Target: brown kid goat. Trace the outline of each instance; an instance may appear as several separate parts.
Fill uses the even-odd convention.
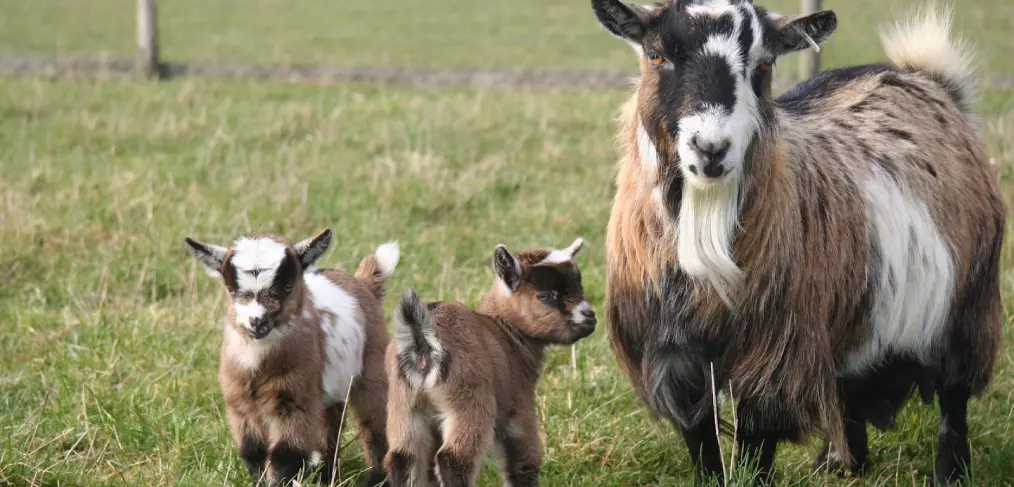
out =
[[[495,441],[506,486],[537,486],[543,453],[535,405],[535,391],[548,344],[571,344],[595,331],[596,317],[584,297],[579,268],[573,259],[584,243],[580,238],[565,250],[531,249],[514,256],[502,244],[496,247],[493,261],[497,277],[493,287],[474,311],[459,302],[422,304],[414,291],[406,291],[394,315],[394,339],[387,351],[387,367],[390,380],[388,411],[388,434],[392,447],[385,462],[393,486],[429,486],[437,480],[444,487],[474,486],[481,462]]]
[[[362,261],[354,277],[337,270],[314,268],[315,262],[327,251],[332,237],[329,228],[317,236],[293,245],[279,236],[259,235],[240,238],[229,248],[185,239],[191,252],[211,274],[222,277],[230,299],[221,352],[220,379],[231,433],[240,455],[257,484],[264,477],[270,485],[284,485],[324,463],[320,479],[324,484],[331,483],[346,396],[359,419],[359,433],[371,468],[365,480],[371,486],[384,482],[381,463],[387,450],[385,408],[388,385],[382,362],[388,340],[380,301],[384,293],[384,285],[397,263],[400,254],[396,243],[386,243]]]

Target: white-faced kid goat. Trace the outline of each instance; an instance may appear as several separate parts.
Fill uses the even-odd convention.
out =
[[[532,249],[513,256],[502,244],[494,252],[495,283],[474,311],[458,302],[421,303],[414,291],[406,291],[394,315],[394,338],[386,354],[390,386],[388,409],[388,434],[392,445],[385,462],[393,487],[428,487],[436,480],[443,487],[474,487],[481,463],[491,446],[496,446],[506,486],[537,486],[543,453],[534,395],[548,344],[571,344],[595,331],[596,317],[584,297],[579,268],[573,259],[582,246],[581,238],[565,250]]]
[[[678,0],[644,7],[613,0],[591,0],[593,9],[603,27],[633,46],[640,59],[640,77],[623,111],[619,139],[625,153],[618,166],[617,189],[607,235],[607,321],[614,352],[648,408],[680,430],[700,477],[722,476],[722,466],[713,415],[712,390],[727,391],[735,398],[739,452],[759,464],[763,479],[768,477],[779,441],[801,441],[820,431],[830,442],[816,460],[816,468],[863,470],[868,458],[867,424],[885,429],[916,388],[927,402],[938,397],[941,419],[934,478],[947,483],[963,478],[970,464],[966,403],[989,386],[1002,334],[998,268],[1006,217],[996,178],[973,125],[970,53],[949,38],[949,16],[932,9],[883,33],[882,42],[890,63],[826,70],[774,99],[771,94],[772,67],[778,56],[822,43],[837,26],[831,10],[804,16],[780,16],[744,0]]]
[[[229,248],[185,239],[193,256],[213,274],[221,277],[230,298],[221,351],[220,380],[231,434],[239,453],[257,484],[265,476],[269,485],[281,485],[306,474],[323,462],[321,482],[331,483],[346,397],[359,420],[359,431],[370,467],[365,480],[370,487],[384,482],[382,462],[387,450],[385,415],[387,383],[383,357],[389,340],[381,306],[385,283],[397,264],[399,253],[396,243],[384,244],[362,261],[354,277],[337,270],[315,268],[314,263],[326,252],[332,238],[329,228],[316,237],[292,245],[279,236],[257,235],[240,238]]]

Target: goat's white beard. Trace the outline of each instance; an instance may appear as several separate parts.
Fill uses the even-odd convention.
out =
[[[677,256],[680,267],[692,277],[709,282],[728,307],[733,308],[742,273],[732,257],[732,244],[734,233],[739,224],[739,184],[740,176],[736,170],[720,183],[703,187],[685,183],[676,231]]]

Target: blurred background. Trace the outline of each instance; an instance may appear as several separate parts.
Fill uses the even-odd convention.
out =
[[[228,437],[216,377],[224,298],[221,284],[203,274],[182,247],[185,235],[224,245],[246,232],[277,232],[297,241],[330,226],[337,236],[323,264],[351,270],[363,255],[387,240],[400,240],[403,258],[389,285],[388,312],[403,289],[411,286],[427,299],[459,299],[473,305],[492,282],[488,264],[493,247],[565,246],[581,235],[588,242],[580,258],[587,295],[601,315],[604,290],[604,235],[613,193],[616,117],[638,63],[632,50],[598,25],[586,0],[301,0],[159,0],[156,17],[160,80],[141,75],[136,0],[0,0],[0,485],[249,485],[249,478]],[[554,349],[538,393],[547,449],[542,480],[548,486],[685,485],[692,474],[681,440],[667,427],[653,422],[632,395],[601,330],[572,349]],[[983,79],[978,127],[1011,206],[1014,182],[1014,1],[966,0],[955,4],[955,31],[976,45]],[[929,485],[938,419],[934,407],[910,403],[892,431],[871,434],[872,470],[860,480],[809,474],[809,465],[821,442],[781,449],[777,470],[784,485]],[[1014,356],[1007,339],[991,391],[971,409],[975,485],[1010,485],[1014,476]],[[822,68],[883,60],[877,28],[923,3],[915,0],[823,0],[838,15],[839,27],[820,52]],[[1014,296],[1014,249],[1009,234],[1003,251],[1006,334],[1010,337]],[[350,486],[364,466],[353,431],[346,431],[341,478]],[[800,75],[795,56],[780,61],[777,74],[784,86]],[[758,1],[781,14],[799,12],[800,0]],[[500,485],[492,462],[485,468],[480,485]]]

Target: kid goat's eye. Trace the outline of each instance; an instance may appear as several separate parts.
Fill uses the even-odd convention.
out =
[[[771,70],[771,64],[769,63],[762,63],[757,66],[757,71],[762,72],[767,72]]]
[[[545,303],[552,302],[556,300],[559,294],[555,291],[551,291],[549,292],[541,292],[537,295],[537,299]]]
[[[649,62],[653,65],[660,65],[664,62],[664,58],[660,55],[650,55],[648,58]]]
[[[293,288],[292,284],[288,284],[284,287],[284,291],[287,293],[289,293],[291,292]]]

